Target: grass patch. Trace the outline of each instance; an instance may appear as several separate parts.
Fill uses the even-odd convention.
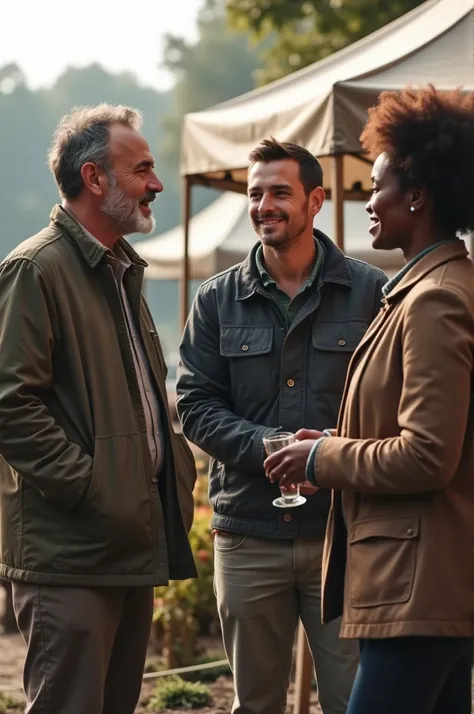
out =
[[[181,677],[175,676],[171,676],[159,680],[149,702],[148,707],[151,712],[159,712],[163,709],[183,709],[187,710],[196,709],[208,705],[212,703],[211,693],[208,687],[198,682],[185,681]]]

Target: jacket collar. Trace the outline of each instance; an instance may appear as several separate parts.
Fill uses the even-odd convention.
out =
[[[346,258],[341,250],[336,246],[332,240],[321,231],[315,229],[313,232],[315,240],[320,241],[324,248],[324,262],[322,272],[318,284],[330,282],[352,288],[352,281]],[[261,278],[256,263],[255,256],[260,243],[257,243],[251,250],[244,261],[240,264],[237,274],[237,300],[243,300],[254,294],[262,285]]]
[[[403,277],[398,284],[397,283],[384,299],[389,303],[394,302],[396,298],[400,298],[404,294],[431,272],[442,265],[451,261],[467,257],[468,253],[464,241],[459,239],[448,242],[436,248],[418,261]]]
[[[109,251],[109,250],[97,240],[87,235],[82,228],[75,217],[69,210],[58,204],[53,209],[50,215],[51,222],[61,228],[74,242],[80,251],[86,262],[94,269]],[[144,268],[148,265],[133,249],[129,243],[122,237],[118,243],[130,260],[132,264],[137,267]]]

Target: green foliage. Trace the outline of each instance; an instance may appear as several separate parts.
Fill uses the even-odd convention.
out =
[[[0,214],[2,218],[2,232],[0,242],[0,260],[20,242],[47,225],[51,208],[58,200],[58,192],[46,163],[47,155],[55,127],[61,116],[75,105],[92,104],[102,101],[128,104],[141,110],[144,116],[143,132],[155,153],[163,135],[160,119],[170,110],[172,94],[159,92],[140,86],[132,75],[125,73],[114,75],[96,64],[82,69],[69,68],[60,76],[52,88],[31,91],[26,84],[24,77],[14,64],[0,68],[0,113],[2,124],[0,136]],[[156,211],[158,223],[166,223],[165,212],[161,203],[160,208]],[[167,176],[162,176],[165,185]]]
[[[258,83],[263,84],[279,78],[321,59],[380,28],[410,10],[422,4],[422,0],[340,0],[258,0],[228,0],[227,7],[230,26],[239,30],[252,33],[253,37],[260,41],[264,38],[270,38],[272,46],[264,52],[264,69],[256,74]]]
[[[183,115],[187,112],[201,109],[238,95],[255,87],[254,70],[262,65],[256,47],[249,48],[248,35],[233,32],[227,27],[224,0],[203,0],[196,41],[188,42],[177,36],[166,37],[162,64],[172,73],[175,84],[171,91],[161,92],[140,85],[133,73],[112,74],[97,64],[84,68],[67,68],[51,88],[31,91],[19,66],[11,63],[0,66],[0,112],[2,127],[0,135],[0,214],[2,218],[2,232],[0,238],[0,261],[18,244],[47,225],[51,208],[58,200],[58,193],[45,161],[54,129],[61,116],[73,106],[103,102],[128,104],[141,110],[144,117],[143,132],[156,158],[157,172],[165,187],[165,192],[155,203],[156,232],[160,233],[179,224],[181,187],[179,181],[180,134]],[[181,332],[178,322],[178,288],[175,281],[154,281],[147,290],[151,310],[164,341],[168,361],[174,360]],[[217,192],[202,188],[193,190],[193,212],[197,212],[218,196]]]
[[[255,70],[261,66],[257,48],[249,46],[248,35],[232,32],[227,26],[224,0],[203,0],[203,5],[198,18],[198,39],[194,42],[188,42],[181,37],[168,34],[165,38],[164,67],[174,75],[173,108],[164,121],[165,137],[160,147],[160,155],[168,168],[173,170],[174,181],[177,187],[182,119],[185,113],[201,110],[239,95],[254,88],[255,84]],[[192,208],[197,212],[215,198],[214,194],[208,191],[196,191]]]
[[[186,681],[177,676],[159,679],[149,704],[149,709],[153,712],[160,712],[163,708],[174,709],[196,709],[211,704],[212,700],[210,690],[204,685],[200,683]]]
[[[198,505],[202,498],[199,492],[205,490],[207,480],[202,474],[198,479],[196,491],[196,504],[194,521],[190,536],[190,542],[194,555],[199,578],[182,581],[171,581],[168,587],[156,588],[154,617],[155,647],[163,650],[167,666],[171,668],[178,666],[186,666],[194,663],[198,654],[197,643],[198,634],[215,633],[219,632],[215,597],[213,589],[213,540],[210,528],[211,511],[207,505]]]
[[[0,691],[0,714],[8,714],[13,711],[17,711],[20,705],[18,701]]]

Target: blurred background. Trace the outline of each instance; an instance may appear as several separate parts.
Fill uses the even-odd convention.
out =
[[[80,4],[65,3],[61,0],[27,0],[19,4],[4,3],[0,28],[0,260],[23,239],[45,226],[52,206],[59,198],[45,161],[57,120],[74,105],[102,102],[123,103],[139,108],[144,115],[144,133],[157,160],[157,172],[166,189],[155,204],[156,236],[171,230],[180,223],[179,143],[182,118],[186,112],[201,110],[307,66],[367,34],[422,3],[418,0],[221,0],[142,0],[138,5],[127,5],[109,0],[82,0]],[[173,380],[180,334],[177,279],[147,280],[146,293],[160,334]],[[245,203],[234,197],[210,218],[204,230],[210,239],[209,230],[228,234],[238,215],[245,228],[239,232],[246,249],[254,240],[247,222]],[[198,213],[223,194],[200,187],[193,192],[192,213]],[[362,231],[366,231],[363,204],[357,204],[355,219]],[[191,299],[200,281],[193,280],[190,289]],[[182,241],[182,233],[171,234],[171,241]]]

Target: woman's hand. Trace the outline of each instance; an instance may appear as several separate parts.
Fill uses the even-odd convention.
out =
[[[280,487],[289,489],[292,484],[300,484],[306,481],[306,465],[308,457],[315,443],[316,439],[302,439],[272,454],[265,459],[264,466],[267,476],[272,483],[280,482]]]

